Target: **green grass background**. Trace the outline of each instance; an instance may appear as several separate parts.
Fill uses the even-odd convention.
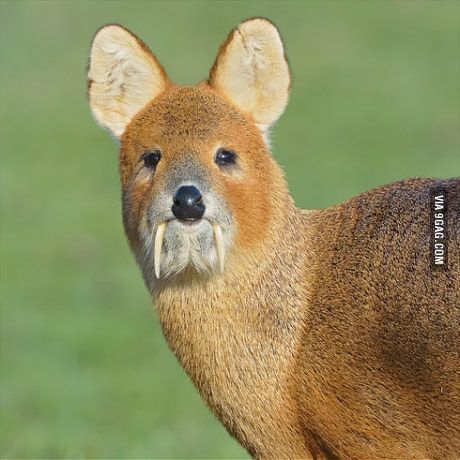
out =
[[[272,134],[274,154],[284,168],[298,206],[314,208],[334,204],[372,187],[410,176],[456,176],[460,170],[460,1],[303,1],[291,2],[188,1],[166,2],[122,1],[0,1],[1,138],[1,456],[10,458],[119,457],[243,457],[247,456],[210,413],[166,346],[149,298],[124,238],[121,220],[116,144],[92,121],[86,99],[85,69],[91,38],[98,27],[109,22],[122,23],[143,38],[159,56],[173,80],[189,84],[205,78],[219,46],[232,26],[248,16],[267,16],[280,26],[292,67],[293,87],[290,106]]]

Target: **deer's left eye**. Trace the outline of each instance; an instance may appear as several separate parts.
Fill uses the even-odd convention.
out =
[[[159,162],[161,158],[161,153],[158,149],[153,151],[144,153],[142,157],[144,162],[145,167],[146,167],[150,169],[154,169],[157,165]]]
[[[231,150],[223,148],[222,148],[217,151],[215,159],[216,164],[220,166],[224,166],[233,165],[237,162],[236,161],[237,156],[235,152]]]

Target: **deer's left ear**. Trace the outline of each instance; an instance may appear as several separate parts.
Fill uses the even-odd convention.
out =
[[[134,116],[150,102],[164,91],[168,85],[169,81],[163,68],[155,56],[145,44],[131,32],[118,25],[107,25],[98,30],[94,38],[91,49],[88,74],[89,98],[92,111],[95,118],[99,124],[110,131],[115,137],[119,139]]]
[[[256,18],[244,21],[232,31],[220,49],[219,53],[210,73],[209,84],[219,92],[227,97],[244,112],[249,113],[263,133],[281,116],[287,104],[290,86],[290,73],[281,38],[277,29],[269,20],[262,18]]]

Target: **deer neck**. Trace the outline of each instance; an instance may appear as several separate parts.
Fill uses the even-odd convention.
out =
[[[184,277],[176,282],[161,285],[155,294],[155,303],[163,330],[170,347],[207,402],[231,432],[239,438],[249,437],[244,444],[261,437],[248,435],[265,420],[270,426],[274,433],[265,432],[265,440],[272,438],[274,447],[278,442],[276,438],[289,429],[289,423],[269,419],[273,412],[291,411],[286,401],[289,382],[289,371],[294,362],[304,316],[307,294],[297,288],[306,282],[302,279],[305,256],[305,221],[290,197],[283,209],[283,215],[271,229],[272,238],[264,241],[263,248],[256,254],[233,257],[224,274],[207,279],[200,279]],[[260,451],[259,447],[254,446],[253,455]],[[250,411],[239,409],[243,407],[251,407]]]

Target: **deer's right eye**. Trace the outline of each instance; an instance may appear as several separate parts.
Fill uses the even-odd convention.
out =
[[[157,165],[159,162],[161,158],[161,153],[158,149],[153,151],[144,153],[142,157],[144,162],[145,167],[146,167],[150,169],[154,169]]]

